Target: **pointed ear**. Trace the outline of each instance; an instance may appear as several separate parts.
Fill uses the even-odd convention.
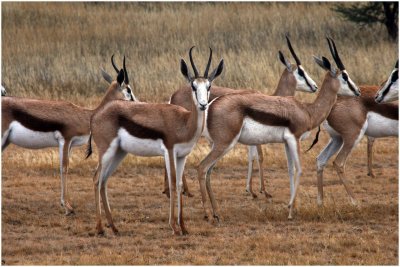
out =
[[[289,72],[292,72],[292,67],[290,62],[286,59],[281,51],[279,51],[279,58],[280,60],[285,66]]]
[[[110,84],[112,83],[113,79],[110,74],[108,74],[103,68],[99,68],[101,69],[101,73],[104,79]]]
[[[121,69],[118,74],[117,79],[118,84],[121,85],[124,80],[124,71],[125,70]]]
[[[181,72],[186,79],[190,82],[191,80],[188,69],[186,62],[182,59],[181,58],[180,64],[180,68]]]
[[[324,64],[324,60],[322,60],[327,58],[323,57],[322,57],[323,59],[318,58],[320,57],[314,56],[313,55],[314,60],[317,64],[318,65],[325,70],[330,70],[330,64],[328,60],[327,62],[329,65],[329,67],[328,67]]]
[[[224,61],[222,58],[217,68],[213,71],[208,79],[209,81],[213,81],[216,78],[222,73],[224,66]]]
[[[323,63],[327,70],[329,70],[332,76],[335,77],[337,72],[335,68],[329,61],[326,57],[322,57]]]

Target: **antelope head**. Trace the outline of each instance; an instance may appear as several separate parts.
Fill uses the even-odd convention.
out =
[[[375,101],[378,103],[384,103],[393,101],[398,100],[398,93],[399,89],[398,80],[398,59],[397,61],[394,69],[387,80],[381,88],[377,93],[375,97]]]
[[[222,73],[224,65],[223,58],[217,67],[212,71],[209,76],[209,69],[211,64],[212,56],[212,50],[210,47],[210,53],[208,62],[203,76],[200,76],[198,71],[195,65],[193,60],[192,53],[193,46],[189,51],[189,56],[191,64],[194,73],[194,77],[190,74],[186,63],[182,58],[181,60],[180,65],[181,72],[186,79],[187,79],[191,86],[193,99],[199,109],[202,111],[206,110],[208,103],[212,81]]]
[[[281,51],[279,51],[279,57],[280,61],[284,64],[289,74],[292,75],[295,80],[296,84],[296,90],[301,91],[308,92],[312,92],[312,93],[316,92],[318,88],[316,84],[310,77],[304,69],[302,65],[291,44],[289,37],[286,35],[287,44],[292,55],[295,60],[296,64],[292,64],[286,59]]]
[[[358,87],[351,79],[345,68],[345,67],[341,60],[337,51],[337,49],[335,43],[332,38],[328,37],[327,38],[327,39],[330,51],[335,62],[338,68],[337,73],[335,73],[335,74],[340,82],[340,88],[338,94],[338,95],[359,96],[361,95],[360,89]]]
[[[125,63],[125,57],[124,55],[123,62],[123,69],[118,70],[120,69],[116,66],[114,59],[114,55],[112,55],[111,60],[112,65],[118,76],[121,71],[123,72],[123,76],[124,78],[123,83],[119,83],[120,85],[120,91],[123,95],[124,100],[131,101],[138,101],[133,92],[129,84],[129,79]],[[102,75],[105,80],[110,84],[112,83],[113,79],[110,74],[109,74],[101,68]]]

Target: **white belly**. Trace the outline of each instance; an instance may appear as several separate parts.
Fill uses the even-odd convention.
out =
[[[118,136],[120,141],[120,146],[125,152],[131,153],[135,155],[147,157],[156,156],[164,156],[165,147],[161,139],[153,140],[155,139],[143,139],[135,137],[131,135],[124,129],[120,128],[118,132]]]
[[[379,138],[379,137],[398,136],[398,120],[393,120],[385,117],[373,112],[368,112],[367,117],[368,126],[366,130],[366,135],[369,136]]]
[[[192,138],[195,139],[187,143],[183,143],[177,144],[174,146],[174,150],[176,153],[177,157],[183,157],[188,155],[192,150],[196,142],[197,138]]]
[[[81,146],[87,144],[89,137],[89,135],[86,135],[82,136],[76,136],[72,138],[71,145],[73,147],[77,146]]]
[[[11,143],[21,147],[32,149],[39,149],[49,147],[59,147],[59,140],[63,139],[61,133],[57,131],[53,132],[45,132],[33,131],[25,127],[21,123],[14,121],[10,124],[9,131],[9,140]]]
[[[243,124],[241,133],[238,141],[243,144],[249,145],[253,145],[269,143],[283,143],[285,139],[284,138],[285,131],[289,130],[287,127],[277,126],[268,126],[260,123],[254,120],[249,118],[245,118]]]

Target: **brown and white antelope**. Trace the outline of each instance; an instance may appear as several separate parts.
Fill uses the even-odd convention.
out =
[[[170,194],[170,204],[169,223],[175,235],[181,232],[176,228],[175,211],[175,190],[177,191],[178,209],[178,223],[182,234],[187,234],[183,219],[182,194],[182,176],[187,155],[191,152],[202,132],[204,126],[205,114],[208,105],[209,93],[212,81],[222,73],[223,67],[223,60],[221,60],[217,68],[208,76],[211,59],[211,49],[210,56],[204,75],[201,77],[195,69],[195,76],[190,75],[185,61],[181,59],[181,71],[191,85],[188,89],[191,93],[191,105],[188,110],[179,106],[168,104],[134,103],[130,103],[119,101],[113,101],[94,114],[91,119],[91,137],[88,144],[88,157],[91,153],[91,139],[92,137],[98,149],[99,155],[98,167],[94,179],[97,221],[97,230],[98,234],[104,233],[101,219],[100,196],[103,203],[107,220],[114,233],[119,233],[113,222],[107,195],[107,182],[109,177],[117,167],[127,153],[148,157],[155,156],[163,156],[165,160],[165,166],[167,170]]]
[[[367,86],[361,87],[362,96],[359,98],[340,96],[337,101],[327,119],[323,124],[330,136],[330,140],[327,146],[321,152],[318,156],[316,161],[317,165],[317,179],[318,189],[317,204],[323,205],[323,174],[324,168],[329,159],[338,151],[339,152],[333,163],[337,173],[349,196],[352,204],[357,203],[345,177],[345,167],[346,161],[355,146],[356,146],[365,134],[368,138],[368,163],[369,175],[374,176],[372,169],[372,147],[374,139],[383,137],[398,136],[398,103],[387,103],[377,104],[392,94],[391,89],[394,96],[398,90],[398,62],[388,80],[379,92],[377,86]],[[347,83],[346,76],[340,82]],[[340,69],[345,72],[344,66],[339,65]],[[398,99],[392,96],[388,99]]]
[[[292,47],[289,37],[286,35],[286,39],[289,50],[295,60],[296,64],[292,64],[285,57],[281,51],[279,51],[279,58],[285,67],[284,71],[282,73],[278,84],[273,95],[276,96],[293,96],[296,90],[306,92],[314,92],[317,90],[317,86],[308,75],[301,64],[301,62]],[[252,177],[253,161],[256,160],[258,164],[260,183],[260,193],[264,193],[268,197],[272,197],[265,189],[263,175],[263,156],[260,144],[256,146],[248,146],[248,173],[246,183],[246,189],[254,198],[258,196],[253,192],[251,180]],[[182,87],[173,94],[170,99],[170,103],[181,106],[187,109],[190,107],[191,96],[189,91],[186,87]],[[210,90],[210,97],[209,101],[213,101],[216,98],[223,95],[237,93],[256,93],[259,91],[240,89],[234,89],[223,87],[219,87],[213,85]],[[164,192],[168,194],[169,190],[167,181],[167,177],[165,174]],[[184,191],[190,196],[185,177],[183,176]],[[195,68],[191,54],[189,53],[193,69]]]
[[[131,100],[135,99],[129,85],[128,76],[123,74],[123,69],[119,74],[126,78],[123,86],[117,87],[115,84],[109,87],[99,106],[94,110],[83,108],[66,101],[40,100],[36,99],[13,97],[2,97],[2,151],[4,151],[9,144],[14,144],[21,147],[31,149],[40,149],[50,147],[59,147],[59,152],[61,187],[61,205],[65,207],[66,214],[70,214],[74,212],[73,208],[69,200],[67,192],[67,176],[70,152],[72,147],[81,146],[87,143],[90,131],[89,126],[90,118],[95,111],[103,106],[110,101],[119,99],[126,100]]]
[[[218,160],[234,147],[237,142],[248,145],[254,145],[268,143],[284,143],[287,153],[289,173],[294,173],[293,164],[296,169],[296,179],[294,179],[294,186],[289,203],[289,218],[292,218],[293,206],[300,181],[301,169],[301,162],[299,152],[299,139],[304,133],[313,129],[326,119],[337,98],[337,94],[352,95],[360,95],[358,87],[350,87],[346,84],[341,84],[339,78],[344,73],[340,70],[336,70],[324,56],[322,60],[314,58],[318,65],[327,70],[320,92],[313,103],[302,103],[291,97],[267,96],[260,94],[233,94],[220,97],[210,104],[207,117],[207,125],[206,130],[209,137],[213,142],[212,150],[200,164],[198,168],[198,176],[202,197],[203,206],[206,217],[218,219],[217,206],[211,187],[210,181],[211,171]],[[213,218],[209,216],[206,206],[206,188],[211,201],[213,213]],[[340,60],[336,53],[331,53],[336,62]]]
[[[398,100],[399,94],[398,69],[398,59],[392,72],[389,77],[380,90],[376,93],[375,97],[375,101],[378,103],[385,103],[394,101]]]

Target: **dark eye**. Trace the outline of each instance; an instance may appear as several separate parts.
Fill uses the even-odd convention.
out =
[[[212,85],[208,86],[207,91],[210,91],[211,87],[211,86]]]
[[[347,74],[343,72],[342,75],[342,76],[345,82],[346,81],[347,83],[348,79],[348,75]]]
[[[193,91],[197,91],[197,90],[193,83],[191,85]]]
[[[127,91],[130,95],[131,94],[131,90],[128,86]]]
[[[298,70],[298,74],[302,77],[304,77],[304,72],[300,67]]]
[[[398,80],[398,70],[397,70],[393,73],[391,81],[393,83]]]

